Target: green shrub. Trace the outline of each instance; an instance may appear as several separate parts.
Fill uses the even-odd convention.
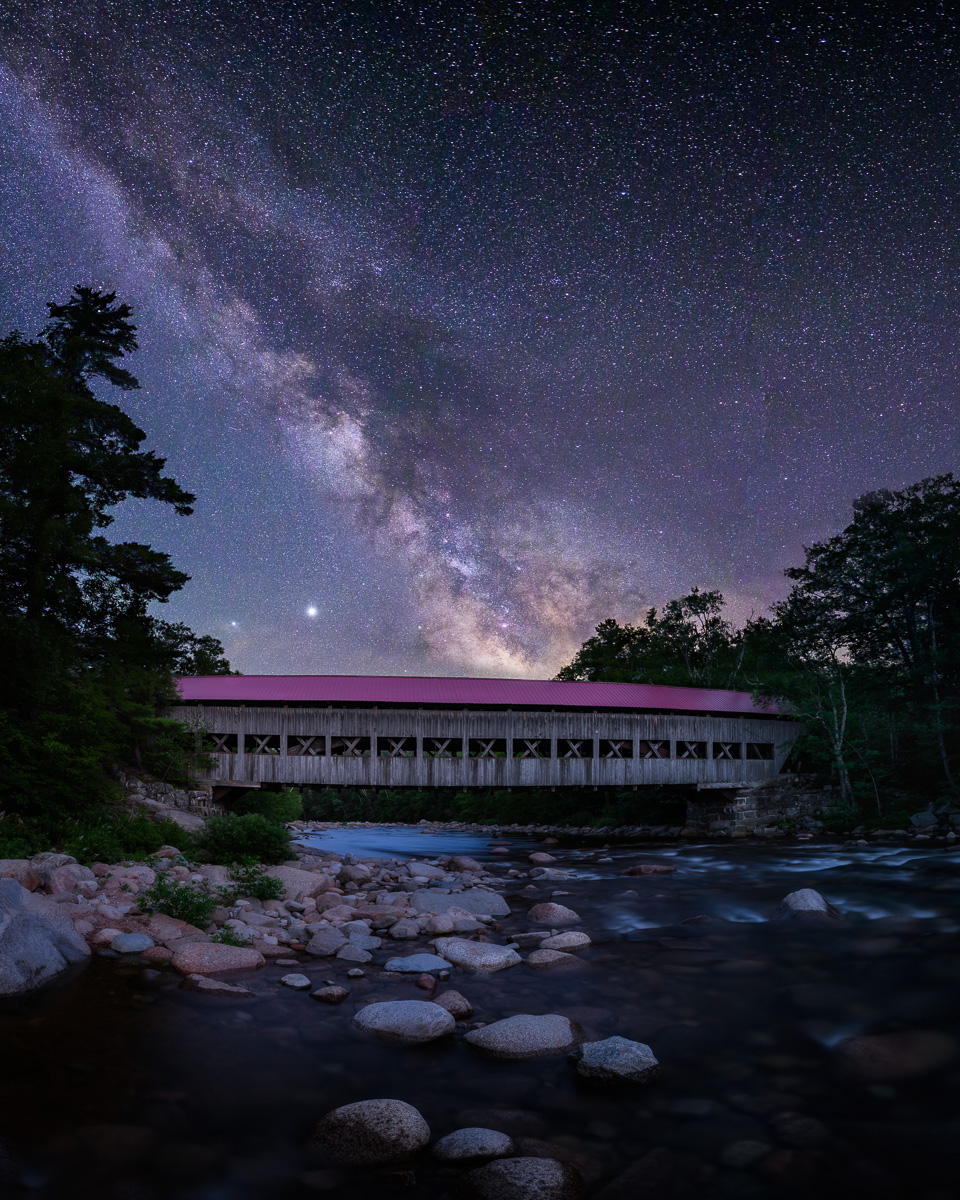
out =
[[[236,885],[235,894],[244,897],[252,897],[261,901],[276,899],[281,899],[284,893],[284,887],[280,880],[266,874],[255,866],[239,865],[232,870],[232,879]]]
[[[145,815],[133,815],[124,811],[107,811],[64,822],[59,843],[64,851],[84,863],[97,861],[111,863],[126,859],[138,859],[147,857],[164,845],[173,845],[182,850],[192,845],[190,835],[172,820],[155,821]]]
[[[289,839],[286,829],[258,813],[208,818],[205,828],[197,834],[194,843],[197,850],[207,861],[220,864],[232,864],[279,863],[290,857]]]
[[[250,944],[247,940],[239,936],[233,927],[228,926],[224,926],[210,937],[211,942],[238,947],[244,947]]]
[[[291,787],[278,792],[258,790],[251,790],[233,804],[233,812],[241,815],[248,814],[259,814],[276,823],[281,824],[299,819],[303,816],[304,806],[303,798],[297,789]]]
[[[179,882],[160,872],[152,886],[139,896],[139,906],[150,911],[159,912],[201,928],[209,925],[213,912],[222,902],[222,897],[192,884]]]

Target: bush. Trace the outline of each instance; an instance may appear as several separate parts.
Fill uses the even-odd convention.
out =
[[[277,792],[258,790],[251,790],[233,804],[233,812],[241,815],[250,814],[259,814],[271,821],[280,824],[299,819],[303,815],[304,807],[303,798],[297,789],[290,787]]]
[[[236,885],[235,889],[231,888],[237,895],[245,897],[252,897],[261,901],[276,899],[281,899],[284,893],[284,887],[280,880],[266,874],[254,866],[238,865],[232,872],[232,879]]]
[[[222,897],[188,883],[180,883],[163,874],[159,874],[154,884],[139,896],[139,904],[150,911],[159,912],[201,928],[208,926],[214,911],[222,902]]]
[[[97,861],[111,863],[126,859],[139,859],[147,857],[164,845],[172,845],[182,850],[192,845],[190,835],[172,820],[155,821],[144,815],[135,815],[122,811],[97,814],[65,823],[60,843],[64,851],[84,863]]]
[[[238,947],[245,947],[249,945],[249,941],[238,935],[234,928],[230,926],[224,926],[210,937],[210,942]]]
[[[284,828],[259,813],[249,813],[241,815],[233,814],[208,819],[204,830],[197,834],[194,843],[197,850],[207,861],[220,864],[233,864],[278,863],[288,858],[290,854],[288,834]]]

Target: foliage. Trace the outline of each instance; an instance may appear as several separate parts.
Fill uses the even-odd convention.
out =
[[[245,947],[249,945],[249,941],[240,936],[233,927],[225,925],[210,937],[210,942],[238,947]]]
[[[212,894],[204,888],[174,880],[166,873],[159,873],[154,883],[139,895],[139,906],[150,911],[159,912],[203,929],[210,923],[214,911],[223,902],[220,894]]]
[[[283,827],[259,813],[247,813],[208,818],[204,829],[197,834],[194,840],[196,851],[209,862],[223,864],[279,863],[290,857],[289,836]]]
[[[742,649],[740,636],[722,616],[724,601],[720,592],[694,589],[687,596],[669,602],[660,610],[648,608],[640,625],[621,625],[611,617],[598,625],[594,636],[586,641],[570,663],[559,672],[556,678],[562,680],[599,680],[716,688],[732,687],[741,669]]]
[[[112,863],[127,859],[143,859],[166,844],[183,850],[191,845],[190,835],[170,819],[156,821],[146,816],[133,816],[123,811],[113,812],[108,810],[94,812],[84,817],[65,821],[60,845],[63,852],[71,855],[82,863],[101,862]]]
[[[280,825],[302,818],[304,809],[303,798],[299,790],[290,786],[280,791],[256,790],[252,789],[238,799],[232,806],[234,812],[240,814],[257,813]]]
[[[236,865],[231,872],[233,882],[236,884],[236,894],[242,897],[252,897],[262,902],[268,900],[280,900],[284,894],[284,887],[281,881],[269,875],[252,865]]]
[[[49,304],[50,321],[36,341],[14,332],[0,342],[0,635],[6,652],[0,689],[0,807],[25,817],[77,815],[111,796],[104,765],[114,760],[138,762],[167,775],[182,776],[191,764],[194,743],[159,713],[173,696],[172,677],[183,666],[201,662],[208,670],[228,670],[218,643],[148,614],[151,602],[164,602],[188,580],[165,554],[140,543],[110,541],[103,532],[113,523],[112,509],[128,497],[153,500],[187,516],[195,498],[164,473],[164,459],[141,448],[145,435],[121,408],[100,398],[93,388],[106,384],[127,392],[140,386],[121,361],[138,347],[129,309],[112,295],[79,286],[66,304]]]

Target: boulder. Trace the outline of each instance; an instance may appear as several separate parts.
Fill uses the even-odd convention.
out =
[[[23,859],[0,859],[0,878],[13,878],[29,891],[33,891],[40,885],[42,878],[42,869],[36,864],[29,860]]]
[[[311,998],[315,1000],[331,1004],[339,1004],[349,996],[349,990],[341,986],[333,985],[328,985],[318,989],[311,993]]]
[[[568,931],[563,933],[547,937],[541,940],[539,944],[541,949],[569,951],[582,949],[591,944],[591,939],[586,933],[575,931]]]
[[[771,919],[775,920],[839,918],[840,912],[818,892],[810,888],[804,888],[787,895],[776,909]]]
[[[566,882],[577,878],[576,872],[556,868],[544,867],[535,867],[530,872],[530,877],[540,885],[551,882]]]
[[[370,1004],[356,1013],[352,1021],[353,1026],[379,1041],[401,1045],[412,1045],[434,1040],[452,1033],[455,1026],[454,1017],[445,1008],[429,1001],[409,1000],[405,1001],[388,1001]]]
[[[184,975],[196,974],[205,975],[242,970],[252,970],[265,966],[265,960],[262,954],[255,949],[211,942],[205,943],[193,942],[175,949],[171,966]]]
[[[451,963],[435,954],[423,952],[407,956],[391,958],[384,964],[384,970],[406,974],[420,974],[426,972],[446,971],[450,969]]]
[[[279,978],[279,983],[284,986],[294,990],[306,990],[312,988],[312,981],[305,975],[298,973],[289,973]]]
[[[482,872],[484,868],[478,861],[468,856],[454,856],[449,859],[449,870],[453,872],[464,872],[473,873]]]
[[[466,1176],[467,1194],[474,1200],[580,1200],[583,1194],[581,1178],[576,1170],[567,1164],[550,1159],[522,1157],[496,1160],[472,1171]]]
[[[401,1161],[408,1158],[429,1143],[430,1129],[423,1117],[414,1107],[402,1101],[391,1099],[372,1099],[342,1106],[326,1114],[317,1125],[312,1138],[334,1161],[351,1164],[375,1164]]]
[[[33,902],[37,899],[15,879],[10,877],[0,879],[0,996],[20,995],[46,984],[71,967],[89,958],[91,952],[84,937],[78,933],[69,917],[57,911],[57,905],[47,906]]]
[[[51,868],[44,869],[42,879],[42,886],[51,894],[76,893],[78,884],[84,881],[96,881],[96,877],[90,868],[74,862]]]
[[[455,907],[460,908],[473,915],[508,916],[510,911],[509,905],[500,894],[486,891],[479,888],[472,888],[460,892],[444,895],[433,889],[425,889],[410,894],[410,908],[415,913],[444,913]]]
[[[577,913],[563,905],[551,901],[534,905],[527,914],[530,919],[539,924],[546,924],[552,926],[579,922],[581,918]]]
[[[363,949],[348,942],[339,949],[336,954],[337,959],[349,962],[362,964],[372,961],[372,954],[368,951]]]
[[[503,1059],[530,1059],[568,1053],[585,1038],[581,1027],[564,1016],[553,1014],[539,1016],[520,1014],[490,1024],[467,1034],[463,1040],[492,1057]]]
[[[558,861],[555,857],[548,853],[541,851],[530,854],[528,857],[529,862],[536,866],[543,866]]]
[[[155,946],[154,940],[145,933],[122,933],[112,939],[110,949],[118,953],[139,953]]]
[[[448,1011],[456,1020],[468,1020],[473,1014],[473,1006],[462,994],[454,990],[450,990],[434,997],[434,1002]]]
[[[577,1074],[582,1078],[601,1082],[618,1083],[633,1083],[648,1082],[660,1074],[659,1063],[648,1045],[618,1036],[614,1036],[599,1041],[582,1043],[573,1053],[570,1059],[576,1063]]]
[[[273,866],[266,869],[266,874],[280,881],[284,888],[284,899],[291,899],[300,903],[306,898],[313,898],[325,892],[331,885],[330,878],[324,874],[286,866]]]
[[[306,952],[312,956],[321,957],[332,957],[344,946],[348,944],[348,940],[338,930],[331,928],[324,928],[313,934],[306,946]]]
[[[474,1127],[456,1130],[436,1142],[432,1149],[433,1154],[439,1161],[463,1163],[510,1156],[516,1154],[516,1145],[511,1137],[496,1130]]]
[[[662,875],[676,872],[677,868],[671,865],[656,863],[642,863],[629,867],[618,873],[622,876]]]
[[[445,937],[436,939],[434,944],[441,955],[449,962],[461,969],[477,973],[491,973],[516,965],[522,961],[521,956],[515,951],[506,946],[489,943],[471,941],[466,939]]]
[[[441,869],[435,866],[428,864],[414,861],[406,864],[406,869],[409,876],[415,878],[440,879],[444,877],[446,873]]]
[[[554,968],[572,964],[577,964],[579,960],[573,955],[562,951],[549,949],[538,949],[529,954],[525,961],[528,966],[541,970]]]

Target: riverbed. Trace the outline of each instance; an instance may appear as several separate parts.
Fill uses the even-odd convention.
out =
[[[375,999],[424,999],[412,980],[380,977],[386,958],[427,948],[423,942],[384,942],[362,979],[347,979],[348,962],[299,956],[304,975],[350,987],[349,1000],[331,1008],[277,982],[290,968],[271,963],[243,980],[258,993],[254,1002],[210,998],[180,989],[180,977],[128,958],[100,955],[85,971],[0,1012],[0,1139],[17,1159],[20,1182],[0,1185],[2,1195],[103,1200],[279,1200],[320,1196],[360,1198],[402,1193],[425,1200],[460,1200],[462,1173],[422,1156],[406,1167],[373,1175],[324,1163],[309,1143],[311,1129],[326,1111],[352,1101],[385,1097],[407,1100],[424,1115],[435,1138],[465,1125],[504,1128],[528,1154],[562,1156],[582,1173],[588,1197],[859,1196],[943,1200],[952,1197],[960,1119],[960,851],[897,840],[876,844],[746,841],[591,847],[581,842],[547,847],[576,878],[521,894],[530,878],[503,881],[512,912],[493,939],[506,942],[530,928],[526,908],[550,898],[575,909],[593,942],[574,963],[549,971],[521,965],[486,977],[454,973],[438,990],[453,986],[472,1002],[475,1020],[489,1022],[518,1013],[567,1015],[596,1039],[617,1034],[649,1044],[662,1065],[658,1081],[614,1094],[585,1088],[564,1058],[505,1063],[483,1059],[456,1035],[424,1046],[397,1047],[371,1042],[349,1024],[355,1010]],[[465,854],[525,872],[538,840],[381,829],[336,830],[318,839],[326,850],[398,858]],[[868,1074],[854,1072],[843,1050],[851,1038],[900,1032],[899,1061]],[[768,920],[784,894],[814,887],[841,912],[840,920],[803,923]],[[638,862],[676,867],[672,874],[624,877],[619,872]]]

